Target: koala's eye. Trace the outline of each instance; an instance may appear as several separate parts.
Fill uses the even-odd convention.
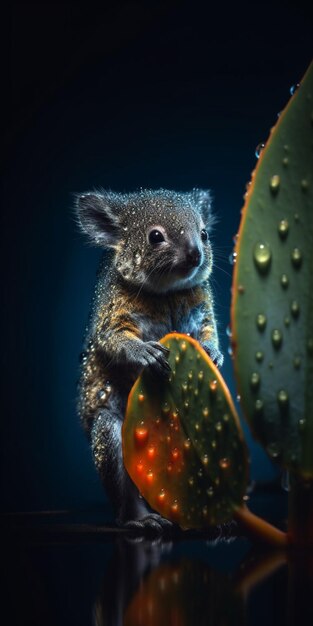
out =
[[[152,244],[157,244],[162,242],[165,241],[163,234],[158,230],[156,228],[149,233],[149,243]]]
[[[204,229],[202,229],[201,232],[201,238],[203,242],[204,240],[204,242],[208,240],[208,234],[206,230]]]

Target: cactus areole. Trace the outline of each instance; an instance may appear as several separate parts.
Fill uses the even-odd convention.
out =
[[[262,443],[271,459],[308,482],[313,479],[313,63],[279,118],[262,152],[247,191],[236,248],[236,255],[232,291],[231,326],[235,371],[244,412],[256,436]]]
[[[188,336],[172,333],[161,339],[161,343],[169,348],[170,376],[165,380],[155,376],[151,371],[145,370],[135,383],[130,393],[123,428],[123,452],[126,469],[151,507],[165,517],[180,524],[181,528],[199,528],[224,522],[232,519],[234,510],[242,505],[246,489],[248,464],[246,447],[235,408],[227,388],[218,370],[198,342]]]

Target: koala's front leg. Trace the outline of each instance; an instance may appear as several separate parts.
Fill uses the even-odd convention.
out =
[[[217,367],[221,367],[223,365],[224,357],[222,353],[219,348],[219,342],[216,325],[215,319],[212,305],[207,310],[202,323],[199,335],[199,340],[202,346]]]

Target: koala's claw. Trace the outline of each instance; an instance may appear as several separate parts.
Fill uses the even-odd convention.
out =
[[[143,352],[144,365],[152,368],[156,370],[159,374],[164,375],[168,375],[171,370],[170,366],[166,359],[165,355],[168,355],[169,350],[159,343],[154,341],[148,341],[150,342],[145,342]]]

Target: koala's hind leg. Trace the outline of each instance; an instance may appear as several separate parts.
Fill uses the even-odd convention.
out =
[[[171,526],[171,522],[154,513],[146,502],[140,495],[138,490],[130,478],[124,467],[122,451],[122,435],[121,430],[123,421],[120,411],[112,409],[104,408],[99,410],[92,427],[91,436],[92,451],[95,463],[104,486],[113,506],[118,524],[140,529],[149,528],[157,532],[162,532],[163,528]]]

